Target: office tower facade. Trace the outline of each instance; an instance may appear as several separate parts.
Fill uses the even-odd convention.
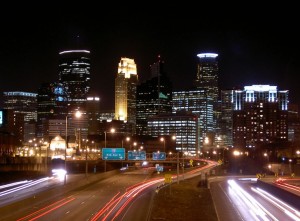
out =
[[[20,113],[24,114],[24,121],[26,122],[33,121],[31,120],[36,121],[37,119],[37,93],[25,92],[18,91],[15,91],[11,92],[5,92],[3,93],[4,105],[4,109],[10,110],[14,110],[15,113]]]
[[[207,91],[207,96],[213,99],[214,124],[212,133],[216,133],[217,124],[217,120],[219,115],[220,110],[218,109],[219,105],[218,106],[219,96],[219,90],[218,81],[219,71],[218,58],[218,54],[214,53],[201,53],[196,56],[200,59],[199,60],[197,67],[197,73],[196,78],[194,82],[194,86],[199,89],[206,89]]]
[[[4,105],[3,109],[6,109],[8,114],[8,121],[10,133],[11,132],[15,133],[15,137],[18,142],[24,142],[24,136],[28,137],[27,136],[24,127],[26,123],[36,123],[37,119],[37,94],[35,93],[16,91],[11,92],[3,92]],[[32,134],[32,131],[28,132]]]
[[[289,104],[288,113],[288,140],[296,146],[300,143],[300,126],[299,109],[299,105],[295,104]]]
[[[204,138],[207,137],[209,132],[213,130],[214,123],[213,120],[213,99],[207,95],[207,89],[202,89],[197,89],[182,91],[177,91],[172,93],[172,102],[173,104],[172,111],[174,114],[179,111],[186,111],[190,112],[194,114],[198,117],[198,126],[197,137],[198,139],[197,144],[200,145],[196,148],[200,149],[203,145]]]
[[[63,51],[59,53],[59,83],[63,84],[65,88],[67,95],[68,108],[68,112],[71,113],[75,112],[75,110],[84,110],[86,101],[87,94],[89,93],[90,89],[90,51],[86,50],[70,50],[68,51]]]
[[[89,95],[87,98],[86,108],[88,117],[88,135],[96,135],[100,134],[100,98],[99,96],[95,96]]]
[[[288,141],[288,90],[278,90],[277,86],[263,85],[254,85],[250,86],[245,86],[243,90],[235,90],[233,94],[233,106],[234,110],[233,115],[233,141],[234,147],[258,148],[270,143],[283,142]]]
[[[220,129],[219,135],[220,135],[222,142],[223,145],[228,147],[233,146],[232,134],[233,130],[232,125],[233,127],[233,98],[234,90],[232,89],[229,89],[225,90],[221,90],[221,115],[219,123]]]
[[[118,65],[118,71],[117,75],[115,79],[115,119],[125,121],[133,125],[137,124],[136,123],[136,93],[138,81],[137,68],[134,59],[126,58],[127,57],[122,57]],[[133,132],[134,134],[135,128]]]
[[[50,141],[53,138],[49,138],[49,125],[48,123],[49,119],[65,119],[67,112],[67,94],[63,85],[59,83],[53,82],[55,83],[42,83],[38,90],[37,99],[37,131],[36,136],[39,138]]]
[[[200,149],[198,149],[198,118],[195,114],[189,113],[185,111],[179,111],[174,114],[170,113],[167,113],[155,115],[148,118],[148,133],[153,137],[158,137],[166,135],[175,136],[176,138],[176,145],[175,150],[179,152],[185,153],[191,156],[196,156],[196,155]]]
[[[136,116],[137,120],[136,122],[137,126],[136,133],[139,135],[147,135],[147,121],[149,117],[162,113],[172,113],[172,84],[166,73],[164,69],[164,62],[159,55],[158,60],[150,66],[151,79],[144,82],[137,86],[137,102]]]

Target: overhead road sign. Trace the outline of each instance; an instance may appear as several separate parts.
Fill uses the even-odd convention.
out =
[[[102,159],[105,160],[125,160],[125,149],[123,148],[102,148]]]
[[[146,152],[144,151],[128,151],[128,160],[146,160]]]
[[[166,158],[166,153],[164,152],[153,152],[152,157],[153,160],[165,160]]]

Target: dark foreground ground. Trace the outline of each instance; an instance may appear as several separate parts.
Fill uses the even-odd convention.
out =
[[[215,210],[213,202],[211,196],[210,191],[205,184],[201,183],[199,177],[190,179],[181,181],[180,180],[179,184],[175,183],[159,190],[155,196],[151,216],[151,221],[163,220],[178,221],[217,221],[218,219]]]

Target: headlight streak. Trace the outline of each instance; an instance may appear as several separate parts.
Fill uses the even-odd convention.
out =
[[[27,181],[29,180],[27,180],[23,180],[25,181],[21,181],[7,184],[3,185],[0,186],[0,189],[3,189],[18,185],[30,182],[32,182],[32,180]]]
[[[300,221],[300,215],[299,211],[298,211],[284,202],[279,199],[275,197],[269,193],[259,188],[252,188],[254,187],[250,188],[255,192],[263,197],[274,205],[278,208],[284,212],[294,220]]]
[[[234,191],[248,207],[250,209],[250,213],[255,219],[259,219],[255,216],[259,216],[264,220],[269,220],[266,216],[267,213],[271,218],[273,220],[278,220],[265,208],[258,202],[249,194],[245,191],[233,180],[228,180],[228,184],[230,185],[232,191]]]
[[[231,186],[227,187],[229,188],[229,193],[232,199],[232,202],[235,202],[236,205],[243,205],[245,204],[243,198],[241,198],[235,190],[233,190]],[[258,219],[252,210],[250,209],[249,211],[252,217],[254,217],[255,220],[259,220]],[[239,203],[236,202],[238,201]]]
[[[16,192],[30,187],[46,181],[52,178],[48,177],[45,177],[47,178],[44,178],[34,181],[27,183],[21,186],[17,187],[4,191],[0,192],[0,196],[2,196]]]
[[[136,184],[126,189],[125,193],[120,196],[120,192],[115,195],[110,201],[105,204],[105,206],[98,211],[95,216],[92,217],[91,221],[94,221],[99,219],[104,220],[110,219],[110,221],[115,220],[128,206],[136,197],[139,194],[146,189],[156,184],[161,183],[166,179],[160,177],[158,178],[153,178],[153,179]],[[43,216],[54,211],[55,210],[76,199],[72,196],[59,201],[40,209],[22,218],[18,219],[18,221],[29,220],[34,220],[38,219]],[[29,182],[24,181],[25,185],[20,186],[6,191],[0,192],[0,196],[6,195],[41,183],[50,179],[54,179],[54,177],[48,177],[33,181],[27,181]],[[201,168],[202,169],[209,167],[209,165]],[[175,175],[171,177],[176,177]]]

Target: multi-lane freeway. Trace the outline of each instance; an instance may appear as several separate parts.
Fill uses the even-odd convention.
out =
[[[166,179],[165,174],[157,174],[155,168],[144,168],[137,170],[115,171],[111,171],[101,175],[90,175],[86,178],[85,175],[68,175],[67,183],[65,186],[63,180],[56,176],[32,181],[26,181],[14,185],[6,186],[0,186],[0,220],[104,220],[143,221],[150,220],[153,200],[152,199],[158,188],[164,188],[166,185]],[[250,178],[246,177],[215,177],[209,184],[219,221],[227,220],[300,220],[300,212],[256,186],[257,181],[255,177]],[[170,172],[171,178],[171,182],[175,182],[181,179],[187,179],[207,173],[218,164],[207,160],[207,164],[184,171],[184,173]]]

